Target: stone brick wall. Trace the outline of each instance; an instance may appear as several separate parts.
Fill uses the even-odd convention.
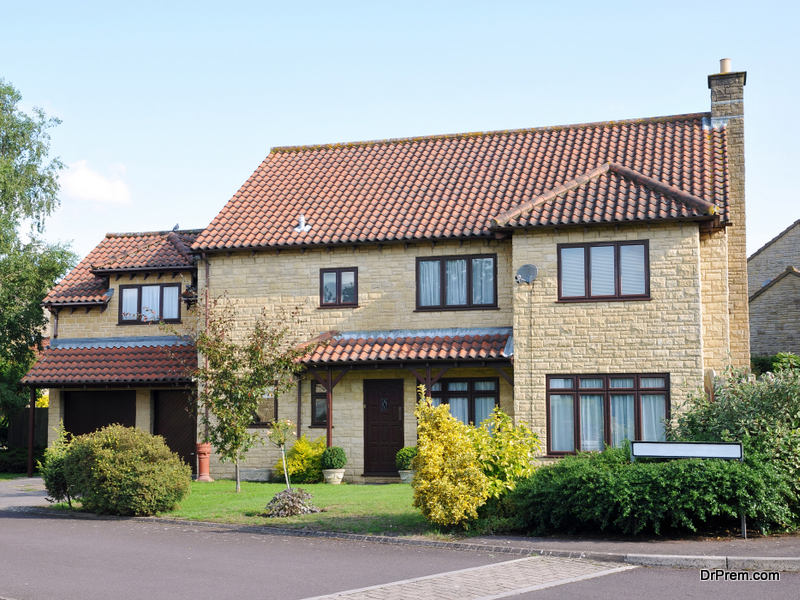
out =
[[[704,369],[713,369],[719,373],[730,363],[730,321],[727,229],[712,234],[704,232],[700,234],[701,301],[702,315],[702,336]]]
[[[765,281],[774,279],[782,273],[789,265],[800,269],[800,221],[797,221],[779,236],[748,259],[748,281],[749,295],[752,295],[762,288]]]
[[[533,285],[514,285],[515,374],[515,411],[517,418],[530,422],[544,441],[546,433],[545,375],[549,374],[612,373],[670,373],[672,409],[681,404],[687,393],[701,387],[703,375],[703,307],[701,301],[700,245],[697,225],[662,224],[655,226],[636,226],[535,231],[514,235],[513,269],[531,262],[539,267],[539,275]],[[557,298],[557,244],[649,239],[649,257],[651,300],[645,301],[558,303]]]
[[[750,304],[751,349],[753,355],[772,355],[782,351],[800,354],[800,274],[793,271],[784,276],[753,298]]]

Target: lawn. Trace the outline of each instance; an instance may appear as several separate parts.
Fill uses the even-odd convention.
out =
[[[299,486],[313,495],[313,504],[324,510],[320,513],[286,518],[268,518],[261,516],[264,508],[273,495],[286,487],[282,484],[273,484],[250,482],[241,482],[242,491],[236,494],[234,481],[221,480],[210,483],[192,482],[192,492],[177,510],[160,515],[183,519],[318,530],[364,534],[391,535],[413,535],[433,532],[431,528],[417,509],[412,507],[412,486],[400,484],[378,485],[347,485],[303,484]]]

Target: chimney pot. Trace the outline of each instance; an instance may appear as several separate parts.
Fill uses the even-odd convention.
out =
[[[731,72],[731,59],[729,58],[722,58],[724,59],[720,59],[720,73],[727,73]]]

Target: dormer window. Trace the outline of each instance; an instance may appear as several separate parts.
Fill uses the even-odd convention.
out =
[[[162,321],[176,323],[180,323],[180,284],[155,284],[151,285],[132,285],[120,286],[120,301],[119,324],[132,324],[149,323]]]

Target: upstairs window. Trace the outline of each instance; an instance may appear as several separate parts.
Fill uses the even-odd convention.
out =
[[[162,321],[176,323],[180,323],[180,284],[156,284],[152,285],[138,285],[120,286],[120,301],[119,324],[132,324],[156,322]]]
[[[320,307],[356,307],[358,303],[358,298],[357,277],[358,269],[354,267],[352,268],[320,269]]]
[[[448,310],[494,308],[497,306],[496,295],[496,255],[473,255],[417,259],[417,310]]]
[[[649,283],[649,250],[647,241],[586,244],[564,244],[558,246],[558,296],[560,301],[578,301],[632,299],[648,299],[650,294]]]

